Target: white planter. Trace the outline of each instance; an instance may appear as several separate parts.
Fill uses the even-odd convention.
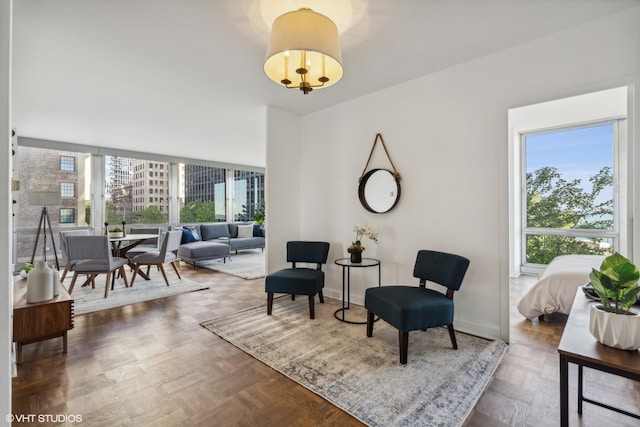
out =
[[[122,232],[108,232],[108,237],[111,238],[120,238],[124,237],[124,233]]]
[[[633,315],[616,314],[599,309],[600,305],[592,305],[590,309],[590,318],[589,329],[592,335],[601,343],[608,346],[624,350],[637,350],[640,346],[640,314],[633,312]]]

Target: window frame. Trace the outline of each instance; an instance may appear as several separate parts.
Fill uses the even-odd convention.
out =
[[[546,265],[527,262],[527,237],[535,235],[612,239],[612,251],[620,251],[620,247],[625,247],[626,243],[625,235],[626,231],[622,225],[621,219],[626,211],[627,202],[626,197],[626,168],[622,160],[626,155],[626,118],[620,117],[556,126],[551,128],[539,129],[520,133],[520,199],[520,272],[526,274],[540,274],[544,269]],[[613,153],[613,228],[608,230],[584,229],[535,228],[527,226],[526,149],[526,137],[537,134],[587,128],[601,125],[612,125],[613,129],[612,143]]]

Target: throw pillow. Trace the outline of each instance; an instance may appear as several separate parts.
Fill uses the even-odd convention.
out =
[[[253,226],[253,237],[262,237],[262,232],[261,225],[255,224]]]
[[[190,230],[186,228],[183,228],[182,232],[182,236],[181,243],[189,243],[197,241]]]
[[[253,237],[253,226],[254,225],[251,224],[247,225],[238,225],[238,238],[248,238]]]
[[[193,235],[194,241],[198,241],[202,240],[199,231],[199,226],[185,226],[184,228],[188,229],[191,233]]]

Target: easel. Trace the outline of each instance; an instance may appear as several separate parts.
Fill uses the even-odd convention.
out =
[[[36,238],[30,263],[33,264],[34,262],[35,256],[41,231],[42,231],[44,240],[43,243],[43,261],[47,262],[46,261],[47,241],[47,228],[52,239],[51,240],[54,254],[55,258],[56,269],[59,270],[59,263],[57,255],[57,251],[55,245],[50,219],[46,205],[42,207],[42,209]]]

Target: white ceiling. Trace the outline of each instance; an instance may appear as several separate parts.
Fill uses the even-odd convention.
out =
[[[215,160],[264,166],[263,154],[247,161],[249,153],[264,149],[264,123],[265,105],[304,115],[406,81],[581,24],[640,4],[640,0],[130,0],[15,0],[14,4],[13,73],[13,125],[21,136],[148,151],[155,147],[158,152]],[[330,88],[315,91],[306,96],[296,90],[287,90],[268,80],[261,69],[269,33],[268,23],[281,13],[307,5],[335,20],[340,29],[345,73],[342,80]]]

